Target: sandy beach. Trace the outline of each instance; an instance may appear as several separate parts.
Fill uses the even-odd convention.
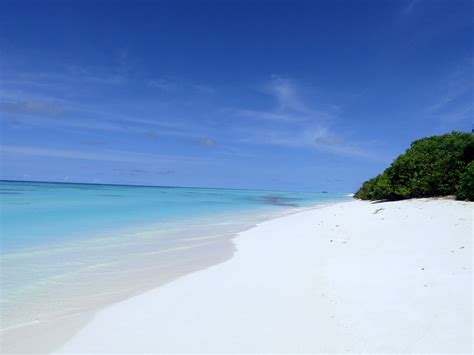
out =
[[[235,238],[238,253],[229,261],[183,277],[169,284],[108,307],[97,313],[87,325],[59,349],[57,353],[229,352],[430,352],[472,353],[472,231],[473,204],[445,199],[422,199],[387,203],[349,202],[303,212],[265,222]]]

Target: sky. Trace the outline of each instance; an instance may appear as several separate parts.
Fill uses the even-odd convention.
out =
[[[471,131],[473,117],[474,83],[474,4],[473,0],[273,1],[16,1],[2,0],[0,4],[0,69],[1,179],[20,180],[267,189],[272,190],[354,192],[363,181],[380,173],[417,138],[458,130]]]

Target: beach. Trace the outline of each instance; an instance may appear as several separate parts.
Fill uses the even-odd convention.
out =
[[[155,1],[141,0],[99,1],[0,1],[0,137],[0,354],[116,355],[135,354],[474,354],[473,300],[474,172],[474,43],[473,0],[401,0]]]
[[[234,236],[266,220],[331,203],[351,200],[346,194],[223,189],[185,188],[2,181],[0,185],[2,192],[2,233],[0,253],[0,307],[0,348],[4,352],[24,352],[47,353],[63,344],[83,327],[96,312],[110,305],[154,289],[181,277],[231,259],[235,251]]]
[[[472,353],[472,234],[473,203],[442,199],[418,199],[394,202],[375,203],[358,201],[345,202],[285,216],[264,222],[238,235],[234,240],[237,252],[229,261],[184,276],[170,283],[109,306],[98,312],[67,342],[57,349],[55,353],[88,353],[199,352],[203,353],[288,352],[385,352]]]

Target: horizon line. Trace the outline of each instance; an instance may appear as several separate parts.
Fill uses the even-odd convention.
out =
[[[203,189],[226,190],[253,191],[281,192],[298,193],[327,193],[348,194],[353,192],[330,192],[325,190],[317,191],[288,191],[275,189],[269,190],[271,189],[242,188],[220,187],[194,186],[185,186],[163,185],[151,185],[131,184],[109,183],[76,182],[72,181],[55,181],[33,180],[20,180],[4,179],[0,178],[0,182],[18,182],[33,183],[56,184],[71,184],[87,185],[110,186],[135,187],[165,188],[188,188]]]

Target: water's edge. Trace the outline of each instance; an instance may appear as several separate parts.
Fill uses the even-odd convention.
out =
[[[283,211],[273,211],[261,216],[252,223],[221,240],[214,245],[205,244],[201,247],[193,248],[189,254],[197,258],[196,262],[187,263],[176,268],[175,272],[151,279],[143,286],[143,282],[147,279],[141,280],[141,287],[135,287],[109,302],[101,304],[86,311],[70,314],[53,319],[34,322],[30,324],[3,330],[2,339],[2,350],[9,352],[35,352],[48,353],[57,349],[87,324],[95,313],[115,303],[120,302],[148,291],[162,286],[181,277],[225,262],[231,259],[236,251],[233,239],[243,232],[252,228],[266,221],[309,210],[315,209],[342,202],[338,200],[316,204],[310,207],[298,208],[290,208]],[[24,339],[29,339],[26,343]],[[126,282],[125,278],[122,282]]]

